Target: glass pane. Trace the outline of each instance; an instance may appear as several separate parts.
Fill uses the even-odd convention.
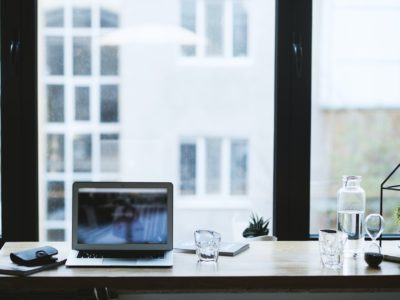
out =
[[[46,37],[46,59],[47,63],[46,66],[46,70],[48,75],[64,75],[64,41],[63,37],[55,36]]]
[[[182,28],[183,28],[190,31],[194,33],[196,33],[196,0],[181,0],[181,24]],[[194,56],[196,53],[196,46],[194,45],[182,45],[182,54],[185,56]]]
[[[205,22],[207,42],[206,53],[209,56],[217,56],[223,54],[223,24],[224,20],[223,11],[223,1],[213,0],[206,0],[205,15]]]
[[[118,75],[118,47],[114,46],[105,46],[101,47],[101,75]]]
[[[221,139],[207,139],[206,142],[206,192],[211,194],[215,193],[219,193],[221,190],[221,157],[222,153],[221,152],[222,148]]]
[[[247,177],[248,169],[247,165],[248,165],[247,159],[248,153],[247,141],[243,140],[234,140],[231,144],[231,194],[246,194],[247,190]]]
[[[103,172],[119,172],[119,138],[118,134],[101,134],[100,139],[101,146],[100,144],[101,170]]]
[[[47,230],[47,240],[50,241],[64,241],[65,239],[65,230],[61,229],[51,229]]]
[[[101,122],[118,122],[118,86],[114,85],[104,85],[102,86],[101,87],[101,108],[100,106],[101,114]]]
[[[74,37],[73,40],[73,75],[91,75],[91,37]]]
[[[48,104],[47,111],[47,118],[48,122],[64,122],[64,86],[62,85],[48,85],[47,88],[47,100]]]
[[[82,135],[76,135],[73,142],[74,162],[73,164],[75,172],[91,172],[92,168],[92,162],[91,164],[92,156],[92,150],[91,135],[87,134]]]
[[[100,26],[104,28],[111,27],[109,28],[118,27],[119,25],[119,18],[118,14],[112,11],[105,9],[101,9],[100,12]],[[111,1],[106,1],[109,2]]]
[[[89,87],[75,87],[75,120],[80,121],[86,121],[90,120],[90,96],[89,91],[90,93]]]
[[[274,78],[275,0],[153,0],[149,1],[107,0],[77,2],[68,0],[57,0],[57,6],[63,8],[65,18],[64,27],[47,28],[44,20],[38,20],[39,165],[47,166],[39,170],[41,216],[47,216],[50,200],[48,192],[48,182],[64,182],[64,220],[42,218],[40,226],[40,239],[71,239],[71,216],[72,182],[77,181],[166,181],[174,183],[174,239],[179,240],[192,239],[194,229],[211,228],[222,233],[224,241],[239,240],[252,211],[267,218],[272,217]],[[47,88],[50,84],[64,86],[64,122],[53,122],[48,119]],[[62,59],[50,59],[46,46],[47,37],[61,37],[63,52]],[[74,27],[74,9],[90,9],[91,20],[90,27]],[[52,0],[38,0],[38,17],[42,18],[55,7]],[[62,76],[47,72],[48,60],[61,62],[63,69]]]
[[[248,27],[247,20],[247,12],[242,2],[243,1],[234,1],[233,4],[233,56],[247,56],[247,45],[248,47],[247,34]]]
[[[73,27],[91,27],[91,12],[90,8],[73,8]]]
[[[46,27],[63,27],[64,25],[64,10],[63,8],[59,8],[57,9],[52,9],[47,11],[45,17]]]
[[[47,213],[47,219],[50,220],[64,220],[65,209],[64,200],[64,182],[58,181],[50,181],[52,182],[48,182],[47,189],[47,200],[48,198],[47,206],[48,204]]]
[[[196,144],[190,144],[184,143],[180,145],[180,190],[182,194],[195,194],[196,190]]]
[[[336,224],[336,192],[340,188],[342,175],[359,175],[363,177],[361,185],[366,192],[367,209],[366,214],[379,212],[380,185],[386,177],[399,161],[400,135],[400,91],[399,87],[400,43],[396,37],[400,32],[400,1],[382,1],[378,0],[362,1],[319,0],[314,2],[313,35],[313,70],[311,184],[311,220],[310,229],[311,233],[317,233],[319,228],[334,228]],[[393,221],[393,209],[399,205],[400,192],[385,192],[384,212],[385,224],[385,233],[398,233],[399,229]],[[399,179],[391,184],[400,184]]]
[[[48,134],[47,137],[47,153],[46,158],[47,172],[64,172],[64,135],[62,134]]]

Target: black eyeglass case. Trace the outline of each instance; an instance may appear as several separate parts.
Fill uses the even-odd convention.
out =
[[[37,266],[44,265],[56,262],[57,258],[52,256],[58,254],[58,250],[50,246],[41,247],[25,250],[18,252],[14,252],[10,253],[10,257],[11,261],[19,265],[28,266]]]

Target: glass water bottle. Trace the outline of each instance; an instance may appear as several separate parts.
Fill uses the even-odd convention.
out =
[[[365,191],[360,187],[361,176],[342,176],[343,186],[338,190],[337,219],[337,228],[348,235],[348,240],[345,247],[345,253],[350,253],[355,256],[363,251],[364,235],[364,219],[366,202],[365,197]]]

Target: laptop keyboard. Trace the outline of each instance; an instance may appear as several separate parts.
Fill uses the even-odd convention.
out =
[[[151,252],[141,253],[129,251],[130,252],[120,251],[117,252],[113,251],[89,251],[85,250],[85,251],[82,250],[78,252],[77,258],[91,258],[89,259],[98,258],[115,258],[138,259],[163,259],[164,257],[164,252]]]

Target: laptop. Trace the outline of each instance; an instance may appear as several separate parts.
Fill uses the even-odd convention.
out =
[[[171,267],[173,263],[173,184],[165,182],[75,182],[73,186],[72,221],[72,248],[66,263],[67,267],[102,267],[106,266],[121,267]]]

